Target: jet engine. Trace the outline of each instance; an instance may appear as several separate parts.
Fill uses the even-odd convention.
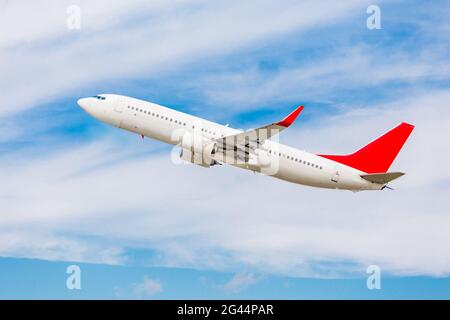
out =
[[[198,135],[193,135],[188,133],[182,136],[181,143],[181,149],[180,158],[185,161],[189,162],[205,167],[209,167],[220,163],[213,159],[213,156],[217,150],[216,142],[210,141],[206,141],[202,137]]]

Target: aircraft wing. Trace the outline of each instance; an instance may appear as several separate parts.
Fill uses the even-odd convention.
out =
[[[290,126],[295,120],[305,107],[300,106],[280,121],[254,129],[216,139],[218,150],[224,152],[229,151],[233,151],[237,153],[236,157],[240,158],[239,153],[244,158],[248,157],[249,152],[256,149],[266,141]]]

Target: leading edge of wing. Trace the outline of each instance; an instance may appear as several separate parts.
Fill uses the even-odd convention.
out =
[[[216,141],[220,141],[224,145],[233,146],[233,147],[241,144],[248,145],[249,142],[253,142],[257,145],[264,143],[264,141],[279,133],[290,126],[297,118],[304,108],[304,106],[299,106],[292,112],[290,114],[280,121],[254,129],[253,129],[217,139]]]

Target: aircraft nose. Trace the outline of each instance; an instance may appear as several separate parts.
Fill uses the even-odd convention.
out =
[[[86,110],[87,106],[87,100],[89,99],[85,98],[81,98],[83,99],[79,99],[77,102],[77,103],[82,109]]]

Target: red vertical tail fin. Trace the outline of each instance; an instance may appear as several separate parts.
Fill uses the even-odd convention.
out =
[[[352,154],[348,155],[319,155],[329,159],[368,173],[385,173],[389,168],[413,130],[414,126],[407,123],[402,123],[386,133]]]

